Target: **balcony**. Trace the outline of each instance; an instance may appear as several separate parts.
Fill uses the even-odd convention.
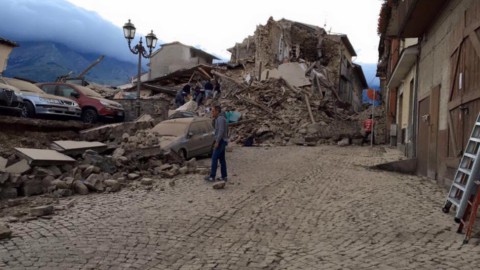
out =
[[[418,45],[413,45],[403,50],[398,61],[396,66],[391,75],[387,84],[388,88],[394,88],[399,86],[408,74],[415,63],[417,56],[419,52]]]
[[[421,37],[428,29],[445,6],[448,0],[396,0],[394,6],[388,29],[387,34],[391,36],[395,36],[405,38]]]

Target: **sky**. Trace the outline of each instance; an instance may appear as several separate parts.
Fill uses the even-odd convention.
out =
[[[129,19],[135,24],[138,32],[145,35],[152,30],[162,41],[167,42],[179,41],[186,44],[198,47],[222,58],[229,59],[230,55],[226,50],[246,37],[253,34],[257,25],[266,23],[271,15],[276,21],[282,18],[320,26],[333,33],[340,33],[347,34],[358,55],[356,62],[363,63],[376,63],[378,59],[378,37],[376,32],[378,16],[382,0],[297,0],[293,1],[277,0],[244,0],[240,1],[216,0],[186,0],[164,1],[142,0],[128,1],[120,0],[67,0],[72,3],[88,10],[94,11],[107,20],[120,27]]]
[[[133,62],[137,59],[127,48],[127,43],[123,36],[122,27],[130,19],[137,29],[137,39],[153,30],[159,40],[159,44],[177,41],[202,49],[225,60],[230,60],[230,55],[227,49],[242,41],[248,36],[253,34],[258,25],[265,25],[270,16],[277,20],[286,19],[319,26],[333,33],[347,34],[358,55],[354,61],[363,65],[369,84],[375,75],[373,70],[367,76],[366,65],[378,62],[378,48],[377,22],[382,0],[297,0],[293,1],[277,0],[244,0],[240,1],[216,0],[176,0],[170,1],[134,0],[0,0],[0,17],[3,21],[0,25],[0,36],[21,43],[21,41],[56,41],[83,52],[98,53]],[[369,69],[374,69],[372,64]]]

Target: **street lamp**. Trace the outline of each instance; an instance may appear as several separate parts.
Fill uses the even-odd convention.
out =
[[[132,48],[130,43],[135,36],[136,29],[129,19],[127,23],[123,27],[124,35],[128,42],[128,46],[130,50],[133,54],[139,54],[138,63],[137,88],[137,109],[138,117],[140,114],[140,95],[141,73],[141,61],[142,57],[149,59],[152,55],[152,49],[155,48],[157,42],[157,38],[153,31],[153,30],[145,37],[147,46],[149,50],[147,55],[147,50],[143,46],[142,37],[140,37],[139,43]]]

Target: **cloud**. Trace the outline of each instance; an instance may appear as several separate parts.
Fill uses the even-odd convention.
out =
[[[127,43],[123,35],[123,30],[102,18],[96,13],[76,6],[64,0],[2,0],[0,15],[2,22],[0,25],[0,37],[6,38],[19,43],[21,47],[21,41],[51,41],[58,42],[81,52],[102,54],[122,60],[133,62],[138,58],[128,50]]]

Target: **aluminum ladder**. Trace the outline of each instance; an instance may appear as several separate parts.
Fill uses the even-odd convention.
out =
[[[448,213],[452,205],[456,206],[455,222],[460,223],[464,215],[470,197],[476,193],[476,189],[475,180],[479,179],[480,165],[480,113],[478,115],[471,134],[457,170],[452,184],[448,194],[446,202],[443,208],[443,212]]]

